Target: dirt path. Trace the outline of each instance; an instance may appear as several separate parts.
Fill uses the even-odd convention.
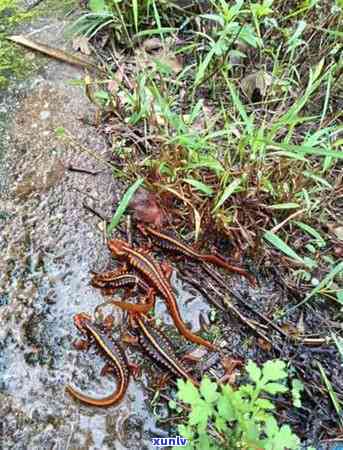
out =
[[[89,273],[91,269],[101,270],[108,263],[108,257],[97,219],[82,206],[84,200],[98,204],[109,215],[116,195],[112,176],[109,170],[65,145],[56,137],[55,128],[60,127],[67,129],[83,144],[102,154],[106,152],[104,144],[98,136],[95,128],[87,125],[87,117],[93,110],[81,88],[71,85],[69,81],[81,79],[82,72],[57,62],[48,62],[40,72],[23,83],[14,85],[2,98],[0,107],[2,126],[6,131],[3,140],[1,168],[0,228],[0,414],[3,420],[0,431],[2,449],[132,449],[150,448],[147,432],[155,427],[147,415],[142,390],[132,382],[127,396],[121,406],[104,411],[80,406],[63,393],[66,382],[85,382],[89,391],[99,395],[113,388],[114,382],[107,379],[99,381],[100,358],[94,354],[95,367],[89,366],[89,356],[76,351],[71,344],[75,334],[72,322],[72,315],[81,311],[91,312],[101,299],[98,293],[89,286]],[[54,19],[43,19],[27,27],[25,31],[43,30],[34,34],[35,39],[59,46],[63,45],[63,23]],[[98,177],[67,171],[70,165],[102,172]],[[89,375],[97,380],[88,386]]]

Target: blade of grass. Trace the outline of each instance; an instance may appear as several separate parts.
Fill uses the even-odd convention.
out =
[[[171,27],[160,27],[162,28],[158,28],[141,31],[134,35],[133,39],[136,40],[137,38],[147,36],[159,34],[164,34],[171,33],[177,31],[177,28]]]
[[[331,335],[333,340],[334,341],[340,355],[342,362],[342,368],[343,366],[343,339],[332,332],[331,331]]]
[[[266,240],[270,243],[280,251],[298,262],[306,266],[308,266],[304,260],[290,247],[280,238],[275,234],[270,231],[266,231],[263,236],[265,240]]]
[[[321,362],[317,361],[317,364],[321,374],[321,376],[325,384],[329,394],[334,407],[338,416],[341,426],[343,426],[343,421],[341,404],[337,397],[336,393],[333,388],[331,383],[326,374],[323,367],[320,363]]]
[[[307,154],[315,156],[330,156],[339,159],[343,159],[343,151],[337,151],[308,146],[284,144],[280,143],[269,142],[270,147],[282,149],[282,150],[294,152],[296,154],[303,154],[301,155]]]
[[[332,72],[330,72],[328,77],[327,86],[324,104],[323,106],[323,110],[321,115],[320,126],[322,126],[323,122],[327,112],[330,96],[332,80]]]
[[[229,80],[225,74],[223,73],[226,83],[228,86],[233,104],[237,109],[244,123],[246,128],[246,132],[249,134],[252,134],[254,130],[253,122],[252,120],[248,115],[245,107],[241,101],[237,92],[234,86]]]
[[[316,294],[321,290],[327,286],[333,279],[334,277],[343,271],[343,261],[341,261],[335,266],[333,268],[315,288],[306,296],[304,300],[301,301],[301,302],[287,310],[287,312],[278,317],[280,317],[280,318],[285,315],[299,307],[307,302]]]
[[[214,193],[213,189],[209,186],[197,180],[193,179],[183,179],[183,181],[189,184],[194,187],[201,192],[209,196],[212,196]]]
[[[112,218],[111,222],[108,227],[107,230],[108,235],[110,236],[120,221],[130,202],[133,196],[136,191],[142,184],[144,180],[143,178],[140,178],[135,181],[133,185],[131,185],[122,198],[117,208],[115,213]]]
[[[320,246],[325,246],[326,244],[325,240],[322,237],[319,232],[307,224],[306,224],[302,222],[294,221],[295,224],[304,231],[316,239],[320,244]]]
[[[133,14],[135,29],[136,33],[138,33],[138,4],[137,0],[132,0],[132,4]]]
[[[232,181],[225,189],[212,211],[213,214],[219,207],[223,205],[223,204],[237,189],[240,185],[244,179],[241,177]]]
[[[278,204],[272,205],[267,208],[272,209],[279,210],[288,209],[292,209],[297,208],[300,206],[296,203],[284,203],[282,204]]]

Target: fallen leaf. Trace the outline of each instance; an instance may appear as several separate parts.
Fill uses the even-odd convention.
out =
[[[243,366],[243,361],[241,360],[228,357],[224,356],[222,360],[222,364],[225,370],[225,372],[224,376],[220,379],[220,383],[228,383],[233,386],[236,382],[237,377],[239,373],[238,368]]]
[[[155,38],[146,39],[143,43],[142,46],[147,52],[153,52],[162,48],[163,48],[163,44],[160,39],[155,37]]]
[[[73,41],[72,45],[74,50],[79,51],[84,54],[86,55],[90,55],[91,53],[91,51],[88,44],[89,44],[89,40],[87,37],[83,36],[76,36],[73,40]]]
[[[338,240],[343,241],[343,226],[341,226],[333,228],[333,231],[338,239]]]
[[[242,91],[245,95],[250,101],[255,102],[261,101],[266,94],[268,87],[272,85],[273,79],[271,75],[266,72],[262,71],[258,71],[248,75],[242,79],[240,85]]]
[[[343,258],[343,246],[335,246],[334,248],[334,252],[337,257],[342,258]]]
[[[258,338],[257,340],[257,344],[262,350],[266,352],[270,352],[272,348],[271,343],[265,340],[266,339]]]
[[[237,359],[230,357],[224,356],[222,359],[222,364],[225,370],[225,373],[230,374],[232,374],[234,370],[238,367],[242,367],[243,365],[243,361],[239,359]]]
[[[129,207],[133,212],[134,219],[139,222],[142,222],[160,228],[162,227],[165,221],[165,217],[164,213],[158,204],[158,200],[156,194],[149,192],[143,188],[139,188],[136,192],[133,198],[130,203]]]
[[[108,90],[113,94],[117,92],[118,91],[123,79],[123,74],[122,70],[117,70],[113,77],[108,83]]]
[[[304,322],[303,312],[301,312],[297,325],[297,328],[300,335],[301,335],[305,333],[305,329]]]
[[[172,49],[172,42],[162,44],[160,40],[156,38],[145,40],[142,46],[136,49],[135,53],[135,57],[138,70],[154,69],[157,64],[161,72],[165,68],[175,74],[179,73],[182,69],[182,65],[179,59],[175,54]]]

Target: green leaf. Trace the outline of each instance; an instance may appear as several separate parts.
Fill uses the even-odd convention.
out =
[[[262,373],[260,368],[251,360],[249,360],[248,365],[247,363],[246,370],[251,380],[257,384],[260,381]]]
[[[297,208],[300,206],[296,203],[285,203],[281,204],[277,204],[269,206],[270,209],[280,210],[287,209],[292,209]]]
[[[271,360],[263,364],[262,370],[263,374],[263,378],[265,382],[270,381],[276,381],[284,379],[287,377],[286,364],[281,360]]]
[[[285,386],[279,383],[275,383],[271,382],[264,385],[262,388],[265,392],[269,392],[268,393],[273,395],[281,393],[284,393],[288,391],[288,388]]]
[[[177,380],[178,391],[178,395],[177,393],[178,398],[186,403],[188,403],[192,405],[200,401],[200,395],[198,390],[188,379],[185,383],[182,379]]]
[[[219,399],[217,403],[217,407],[219,415],[224,419],[228,421],[232,421],[236,419],[236,415],[233,407],[231,403],[227,397],[228,395],[224,396],[223,394]]]
[[[204,377],[201,382],[200,391],[205,400],[209,403],[213,403],[217,400],[219,395],[217,391],[217,385],[215,382],[211,382],[208,377]]]
[[[194,83],[196,87],[201,81],[203,79],[207,69],[215,53],[216,48],[215,46],[216,44],[210,49],[204,59],[200,64],[197,71]]]
[[[265,431],[268,437],[272,438],[279,430],[278,425],[276,420],[273,416],[269,416],[265,423]]]
[[[194,432],[188,427],[182,424],[178,426],[178,430],[182,437],[183,437],[189,440],[192,440],[194,436]]]
[[[182,180],[191,185],[201,192],[209,196],[212,196],[214,193],[213,189],[209,186],[197,180],[193,179],[184,179]]]
[[[273,245],[279,250],[288,256],[301,263],[307,267],[310,265],[307,263],[290,247],[280,238],[277,235],[270,231],[266,231],[263,236],[264,238],[265,239]]]
[[[277,143],[273,143],[270,145],[274,148],[279,148],[286,151],[290,151],[295,153],[299,153],[301,156],[306,154],[316,156],[330,156],[337,159],[343,159],[343,151],[336,151],[328,149],[324,149],[317,147],[313,147],[302,145],[294,145]]]
[[[303,384],[300,380],[296,379],[293,379],[292,382],[292,389],[293,405],[298,408],[302,407],[301,406],[301,393],[304,389],[304,385]]]
[[[340,422],[341,426],[343,426],[343,420],[341,403],[338,398],[336,392],[335,392],[331,383],[327,376],[323,367],[320,363],[321,362],[317,361],[317,364],[321,374],[321,376],[325,384],[330,396],[333,405],[335,409]]]
[[[291,428],[287,425],[283,425],[280,429],[279,433],[275,436],[274,445],[276,450],[277,449],[298,450],[300,446],[300,441],[298,437],[294,434],[292,433]]]
[[[270,416],[266,421],[265,426],[265,432],[267,436],[267,439],[262,441],[262,447],[267,450],[299,450],[300,445],[300,441],[296,435],[292,433],[291,428],[287,425],[283,425],[280,430],[274,417]]]
[[[317,240],[320,247],[322,247],[326,245],[326,243],[324,239],[322,237],[319,232],[310,226],[302,222],[294,221],[295,224],[304,231],[313,237]]]
[[[251,420],[245,420],[244,425],[245,430],[244,437],[250,442],[257,442],[260,432],[259,434],[259,429],[258,425],[255,421]]]
[[[65,128],[61,127],[59,127],[55,129],[56,136],[60,138],[64,136],[65,134]]]
[[[305,299],[304,302],[308,300],[314,295],[325,287],[327,287],[331,282],[334,278],[334,277],[343,271],[343,261],[341,261],[331,270],[329,274],[327,274],[317,287],[312,290]]]
[[[144,178],[140,178],[135,181],[135,182],[125,193],[118,206],[115,213],[112,218],[111,222],[107,229],[107,230],[108,235],[112,235],[111,234],[116,227],[120,221],[130,202],[133,196],[137,189],[141,186],[144,181]]]
[[[271,410],[275,409],[275,407],[272,402],[266,399],[258,399],[255,401],[255,405],[264,410]]]
[[[94,95],[96,95],[94,96],[101,100],[109,100],[110,96],[110,95],[107,91],[101,90],[97,90],[99,91],[96,91]]]
[[[206,427],[208,422],[208,418],[209,418],[213,411],[213,410],[209,404],[204,401],[204,400],[201,399],[197,402],[192,404],[192,409],[189,415],[189,425],[198,425],[198,429],[200,429],[204,430]]]
[[[105,0],[90,0],[89,2],[89,6],[90,10],[94,13],[100,14],[103,13],[108,12],[108,9],[106,5]]]
[[[290,311],[292,311],[296,309],[307,302],[311,298],[323,289],[329,285],[336,275],[340,274],[343,270],[343,261],[341,261],[334,267],[332,269],[329,274],[327,274],[324,278],[306,297],[304,297],[306,298],[296,305],[288,309],[287,313],[288,315]]]
[[[343,364],[343,338],[337,335],[332,332],[331,333],[332,339],[333,339],[340,355]],[[343,301],[342,302],[343,304]]]
[[[216,415],[215,422],[216,429],[220,432],[228,432],[228,428],[226,420],[222,417],[218,415]]]
[[[214,448],[212,445],[212,441],[207,433],[201,433],[199,436],[198,447],[199,449],[204,450],[214,450]]]
[[[245,107],[241,101],[233,84],[227,79],[226,79],[230,92],[233,104],[237,109],[245,125],[246,130],[247,134],[251,135],[254,129],[254,128],[252,119],[248,115]]]
[[[135,29],[136,33],[138,33],[138,18],[139,14],[138,5],[138,1],[136,0],[132,0],[132,4],[133,14]]]
[[[241,178],[237,178],[230,183],[225,189],[223,193],[216,204],[212,212],[213,213],[236,191],[242,182],[243,181],[243,177],[239,177]]]

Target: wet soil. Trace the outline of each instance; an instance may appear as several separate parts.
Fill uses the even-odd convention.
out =
[[[85,125],[82,119],[93,110],[81,89],[71,85],[69,81],[81,79],[82,73],[58,62],[49,62],[35,77],[22,84],[13,86],[1,99],[1,123],[6,132],[2,140],[0,219],[0,324],[0,404],[2,449],[81,448],[85,449],[128,448],[149,448],[148,431],[154,429],[153,420],[146,414],[145,400],[141,388],[132,382],[127,396],[120,407],[103,411],[81,407],[64,394],[64,385],[72,380],[76,382],[82,380],[88,391],[100,394],[113,388],[113,382],[99,378],[100,360],[97,355],[91,353],[92,359],[76,351],[71,344],[75,336],[72,319],[73,314],[82,311],[91,312],[101,299],[98,293],[89,286],[89,269],[102,269],[108,261],[102,234],[97,227],[98,221],[82,205],[84,199],[100,203],[103,209],[111,212],[116,198],[112,175],[107,169],[62,144],[55,135],[56,127],[65,127],[81,142],[100,154],[106,153],[106,148],[93,127]],[[41,37],[59,43],[64,23],[52,22]],[[102,172],[96,176],[67,172],[69,164]]]

